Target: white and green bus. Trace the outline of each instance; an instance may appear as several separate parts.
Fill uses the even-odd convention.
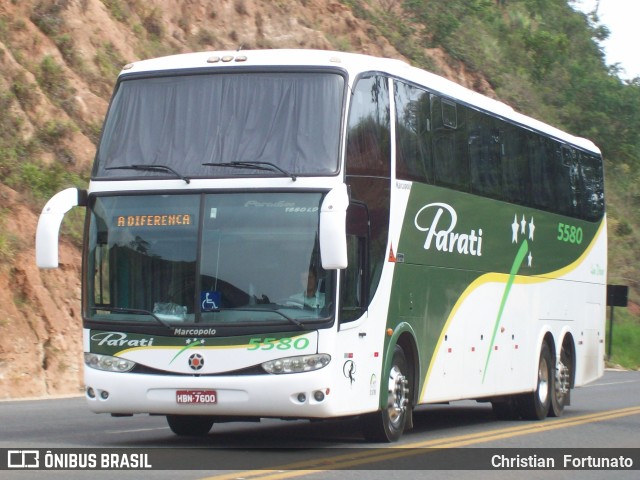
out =
[[[412,424],[413,410],[420,405],[470,399],[491,403],[497,416],[536,419],[561,415],[573,389],[603,375],[607,253],[602,156],[595,145],[520,114],[505,105],[400,61],[338,52],[294,50],[188,53],[128,64],[119,75],[102,132],[88,190],[68,189],[54,196],[43,209],[37,232],[37,264],[44,269],[58,265],[58,232],[64,213],[74,206],[86,207],[82,300],[86,398],[90,410],[120,416],[143,413],[164,415],[177,435],[205,435],[216,422],[266,418],[319,419],[360,416],[365,439],[395,442]]]

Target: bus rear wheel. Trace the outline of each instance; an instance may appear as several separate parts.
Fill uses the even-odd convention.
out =
[[[572,380],[572,373],[573,357],[570,349],[563,345],[561,349],[559,362],[555,371],[553,393],[552,391],[551,405],[549,411],[549,415],[553,417],[560,417],[563,413],[564,407],[570,403],[570,392]]]
[[[202,436],[207,434],[212,428],[214,421],[212,417],[207,416],[185,415],[167,415],[166,418],[169,426],[173,433],[180,436]]]
[[[543,420],[548,414],[554,389],[554,375],[555,371],[551,353],[548,345],[545,341],[542,346],[539,359],[536,388],[533,392],[521,395],[518,400],[518,410],[523,418],[529,420]]]
[[[406,426],[411,423],[410,417],[412,413],[410,404],[412,379],[411,372],[404,351],[400,346],[396,345],[394,350],[391,368],[389,372],[387,384],[388,390],[388,398],[386,407],[379,411],[361,416],[361,428],[366,439],[370,441],[383,442],[395,442],[400,438]]]

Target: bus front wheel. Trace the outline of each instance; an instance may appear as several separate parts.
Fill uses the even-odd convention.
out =
[[[167,415],[166,418],[169,426],[173,433],[180,436],[202,436],[207,434],[211,429],[215,420],[208,416],[186,415]]]
[[[394,350],[392,362],[387,381],[388,393],[387,406],[379,411],[361,416],[361,425],[364,436],[368,441],[385,442],[395,442],[400,438],[406,426],[410,424],[411,409],[410,400],[412,380],[411,371],[404,352],[400,346],[396,345]],[[384,381],[381,386],[385,386]]]

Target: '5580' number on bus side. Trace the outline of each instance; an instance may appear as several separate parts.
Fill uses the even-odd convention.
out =
[[[569,243],[574,244],[580,245],[583,240],[583,232],[581,227],[559,223],[558,226],[558,233],[557,240]]]

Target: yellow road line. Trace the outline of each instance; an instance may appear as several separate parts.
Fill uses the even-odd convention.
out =
[[[255,470],[225,474],[206,478],[201,480],[229,480],[259,478],[263,480],[275,480],[302,476],[325,471],[352,468],[357,466],[422,454],[424,448],[456,448],[519,436],[603,421],[621,417],[640,414],[640,406],[632,407],[546,421],[529,423],[517,426],[450,437],[390,446],[385,449],[378,448],[352,449],[353,453],[342,454],[313,460],[307,460],[274,467],[267,470]],[[329,455],[332,449],[326,449]]]

